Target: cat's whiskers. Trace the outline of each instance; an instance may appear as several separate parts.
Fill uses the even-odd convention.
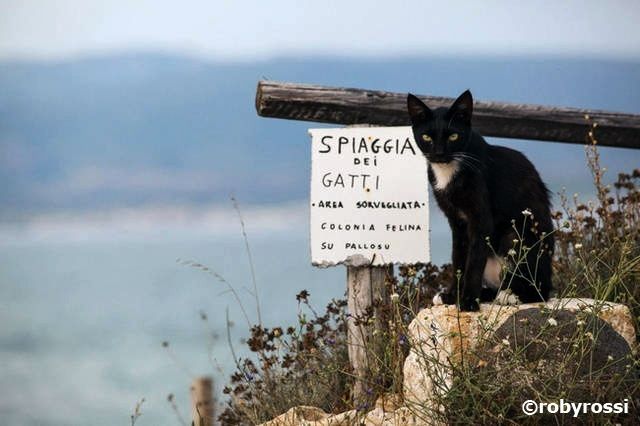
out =
[[[460,153],[454,153],[453,157],[461,160],[465,160],[473,162],[473,164],[479,167],[483,166],[482,165],[482,162],[476,157],[467,153],[463,153],[459,152]]]
[[[482,161],[475,156],[471,154],[462,152],[457,152],[453,154],[454,157],[458,157],[467,159],[475,161],[478,164],[482,164]]]
[[[461,163],[468,168],[473,171],[477,173],[477,174],[481,174],[481,173],[480,169],[468,162],[463,160]]]
[[[481,164],[479,160],[473,157],[464,155],[465,154],[459,153],[454,153],[453,158],[457,160],[462,165],[467,167],[473,171],[479,174],[482,174],[481,170],[479,166]],[[474,164],[471,160],[475,160],[478,164]]]
[[[479,170],[471,164],[467,162],[464,160],[460,159],[459,162],[463,167],[465,167],[474,172],[479,173]]]

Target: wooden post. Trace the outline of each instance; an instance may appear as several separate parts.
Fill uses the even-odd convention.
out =
[[[214,421],[213,383],[211,377],[198,377],[192,382],[191,389],[192,415],[193,425],[198,426],[213,426]]]
[[[349,312],[348,327],[348,352],[350,361],[356,380],[352,393],[353,401],[356,407],[367,399],[367,391],[368,387],[367,378],[371,365],[370,359],[379,355],[372,352],[374,349],[369,344],[375,330],[382,333],[385,329],[380,308],[374,309],[374,302],[379,301],[378,306],[383,306],[389,303],[389,296],[386,292],[385,279],[393,274],[393,266],[347,266],[348,308]],[[368,311],[373,313],[375,319],[372,323],[356,324],[357,319],[364,317]]]
[[[484,136],[490,136],[531,140],[541,140],[585,144],[587,133],[590,127],[585,115],[598,124],[596,135],[599,145],[640,149],[640,115],[603,111],[533,105],[474,101],[473,127]],[[256,108],[259,116],[341,124],[356,124],[367,123],[372,125],[393,126],[410,125],[406,102],[407,94],[348,88],[340,88],[303,84],[259,81],[256,96]],[[450,106],[454,99],[434,96],[419,96],[432,108]]]

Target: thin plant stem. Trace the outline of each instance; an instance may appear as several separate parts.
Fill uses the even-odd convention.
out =
[[[240,223],[244,242],[248,260],[250,269],[253,287],[253,294],[255,301],[256,305],[256,309],[258,320],[258,324],[262,327],[262,321],[259,298],[258,294],[256,277],[253,259],[252,254],[250,247],[245,225],[237,200],[232,195],[231,199],[235,210],[238,216]]]

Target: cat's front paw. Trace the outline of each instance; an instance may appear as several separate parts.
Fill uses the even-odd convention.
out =
[[[452,305],[456,303],[456,299],[455,296],[443,291],[441,291],[436,294],[433,298],[432,302],[434,306],[439,305]]]
[[[517,295],[513,294],[510,289],[505,289],[507,290],[502,290],[497,294],[495,298],[495,302],[499,305],[507,306],[512,305],[517,305],[520,301]]]

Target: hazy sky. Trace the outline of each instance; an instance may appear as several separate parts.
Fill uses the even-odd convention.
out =
[[[544,54],[580,56],[602,56],[640,59],[640,1],[587,0],[521,1],[423,1],[327,0],[314,2],[297,0],[227,1],[222,0],[165,2],[157,0],[0,0],[0,58],[61,58],[89,53],[138,49],[176,52],[212,58],[246,60],[283,55],[330,53],[346,55],[459,54]]]

